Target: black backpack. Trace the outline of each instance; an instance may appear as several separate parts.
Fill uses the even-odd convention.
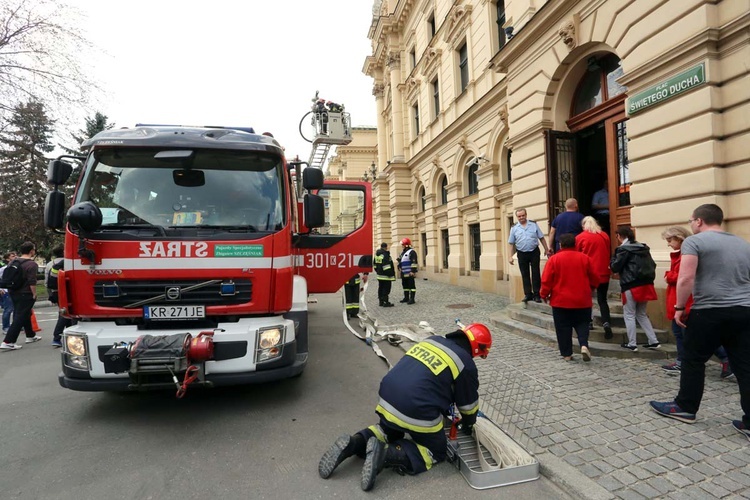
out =
[[[656,275],[656,264],[651,255],[650,250],[648,246],[644,244],[646,248],[647,252],[645,256],[641,256],[638,263],[638,280],[640,281],[653,283],[655,279]]]
[[[10,291],[16,291],[21,289],[25,286],[27,281],[24,270],[22,268],[22,264],[26,259],[23,260],[18,258],[10,262],[5,268],[1,279],[0,280],[0,288],[4,288]]]
[[[50,271],[47,276],[45,283],[45,285],[48,291],[58,291],[58,273],[64,266],[64,260],[61,259],[59,262],[55,263],[51,266]]]

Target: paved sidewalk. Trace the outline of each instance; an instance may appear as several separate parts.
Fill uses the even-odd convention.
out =
[[[383,308],[377,306],[377,281],[373,279],[364,295],[368,311],[381,325],[426,321],[439,333],[453,331],[456,317],[464,323],[481,322],[491,327],[494,342],[490,358],[477,362],[481,374],[498,373],[497,367],[505,363],[549,386],[546,414],[533,438],[543,474],[582,498],[750,498],[750,442],[731,427],[731,420],[741,417],[738,388],[734,379],[721,381],[719,364],[710,362],[706,369],[706,388],[697,423],[690,425],[659,416],[648,407],[648,400],[671,400],[676,394],[680,379],[663,373],[658,362],[639,359],[635,352],[632,359],[594,358],[590,363],[562,361],[556,349],[502,330],[491,319],[507,305],[507,298],[422,279],[417,281],[416,305],[397,303],[403,297],[400,282],[395,282],[390,299],[397,307]]]

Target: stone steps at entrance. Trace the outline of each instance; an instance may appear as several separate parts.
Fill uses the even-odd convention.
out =
[[[551,314],[551,307],[545,304],[529,303],[529,309],[524,308],[522,304],[511,304],[503,311],[491,315],[490,322],[494,325],[531,340],[557,348],[557,341]],[[590,333],[589,342],[589,348],[593,356],[624,358],[638,357],[642,359],[670,359],[676,357],[676,345],[665,343],[669,337],[668,331],[660,330],[655,330],[657,337],[663,345],[657,350],[647,349],[639,345],[646,342],[645,334],[639,329],[637,337],[639,347],[637,352],[632,352],[619,346],[625,337],[624,328],[613,328],[614,339],[605,341],[603,329],[596,326]],[[574,352],[581,353],[574,332],[573,337]],[[549,312],[544,311],[544,307],[548,308]]]

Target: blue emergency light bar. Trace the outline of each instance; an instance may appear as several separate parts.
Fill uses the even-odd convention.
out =
[[[254,128],[250,127],[219,126],[190,126],[170,124],[152,124],[138,123],[134,126],[139,127],[193,127],[206,128],[225,129],[241,131],[253,134],[255,134]]]

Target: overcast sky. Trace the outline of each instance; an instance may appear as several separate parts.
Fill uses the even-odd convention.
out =
[[[322,98],[345,104],[355,126],[376,126],[375,102],[372,91],[373,80],[362,73],[365,58],[371,53],[367,35],[372,17],[372,2],[368,0],[223,0],[219,1],[173,0],[131,0],[127,2],[112,2],[100,0],[68,0],[83,16],[83,33],[100,51],[88,64],[94,67],[93,78],[106,92],[97,98],[95,107],[119,127],[145,123],[206,125],[253,126],[258,133],[270,131],[284,147],[289,158],[297,154],[306,161],[312,148],[300,136],[298,129],[301,118],[310,108],[316,89]]]

